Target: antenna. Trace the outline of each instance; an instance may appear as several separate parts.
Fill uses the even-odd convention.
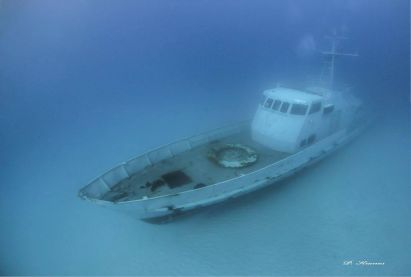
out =
[[[324,37],[331,40],[331,48],[329,51],[325,51],[321,52],[326,58],[328,65],[329,83],[331,88],[333,87],[334,77],[335,64],[335,60],[336,56],[350,56],[357,57],[359,53],[347,53],[337,52],[337,45],[339,41],[347,39],[347,37],[339,36],[338,37],[336,33],[334,30],[334,34],[331,36]]]

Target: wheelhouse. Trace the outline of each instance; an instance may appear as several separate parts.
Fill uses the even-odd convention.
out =
[[[288,152],[294,152],[301,148],[301,145],[305,146],[312,143],[319,137],[315,130],[320,123],[324,100],[322,96],[308,92],[279,87],[274,89],[264,91],[262,99],[252,124],[252,134],[254,139],[262,144],[279,151]],[[301,143],[304,139],[306,143]]]

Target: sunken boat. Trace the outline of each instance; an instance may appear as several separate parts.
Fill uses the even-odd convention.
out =
[[[367,122],[361,101],[350,93],[333,89],[334,68],[335,56],[352,54],[338,53],[335,48],[338,37],[332,36],[332,50],[321,53],[326,57],[328,74],[328,86],[311,87],[301,90],[278,86],[264,91],[253,119],[217,129],[168,144],[138,156],[114,167],[79,190],[79,196],[85,200],[121,211],[142,219],[162,218],[214,204],[237,197],[275,183],[324,158],[350,141],[362,132]]]

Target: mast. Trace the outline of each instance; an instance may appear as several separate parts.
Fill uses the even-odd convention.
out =
[[[348,39],[345,37],[336,35],[336,31],[332,36],[326,36],[326,38],[331,40],[331,50],[320,52],[325,56],[326,60],[326,69],[328,72],[329,81],[329,85],[331,89],[333,88],[335,69],[335,61],[337,56],[353,56],[355,57],[359,55],[356,53],[347,53],[337,52],[337,45],[341,40]]]

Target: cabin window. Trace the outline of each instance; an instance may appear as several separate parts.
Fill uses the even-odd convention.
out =
[[[312,104],[310,109],[309,114],[312,114],[317,112],[321,110],[321,102],[316,102]]]
[[[260,103],[262,106],[264,104],[267,98],[264,94],[261,98]]]
[[[280,107],[281,103],[281,101],[279,100],[275,100],[273,105],[272,108],[274,110],[278,111]]]
[[[270,98],[269,97],[265,103],[264,107],[269,108],[270,108],[273,102],[273,99]]]
[[[334,109],[334,105],[326,105],[323,110],[323,114],[327,114],[331,113]]]
[[[287,113],[288,109],[290,105],[288,102],[283,102],[280,110],[282,113]]]
[[[308,106],[304,104],[293,104],[291,109],[290,113],[296,115],[305,115],[308,109]]]

